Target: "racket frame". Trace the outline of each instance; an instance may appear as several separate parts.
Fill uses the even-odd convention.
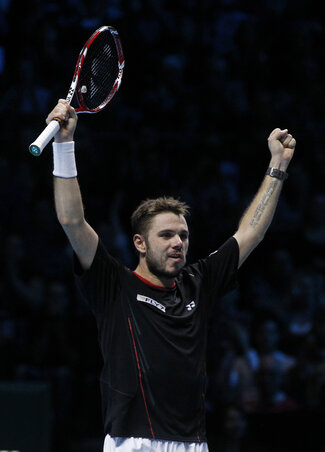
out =
[[[66,96],[66,100],[70,105],[75,93],[80,107],[75,108],[75,113],[88,113],[92,114],[100,112],[112,99],[120,87],[125,63],[121,41],[117,30],[111,26],[102,26],[95,31],[89,38],[81,50],[78,57],[70,87]],[[102,103],[94,109],[87,108],[82,95],[82,88],[78,82],[81,70],[89,48],[95,39],[104,31],[109,31],[113,37],[116,48],[118,60],[118,74],[115,80],[111,91]],[[39,156],[48,143],[60,129],[62,121],[60,118],[53,118],[36,140],[29,146],[30,153],[35,156]]]

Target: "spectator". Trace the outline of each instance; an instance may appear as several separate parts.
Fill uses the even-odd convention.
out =
[[[209,404],[208,408],[213,411],[217,411],[220,404],[231,403],[235,403],[243,407],[253,404],[256,398],[255,389],[255,378],[249,355],[250,348],[249,337],[247,330],[240,322],[229,319],[225,324],[223,330],[223,337],[225,337],[221,348],[219,344],[219,352],[214,359],[215,366],[209,375],[209,385],[208,398]]]

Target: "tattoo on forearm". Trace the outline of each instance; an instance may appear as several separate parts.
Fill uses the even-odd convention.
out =
[[[254,228],[258,225],[262,215],[270,200],[278,183],[278,181],[274,180],[268,186],[266,191],[263,195],[261,200],[258,205],[254,213],[252,220],[250,221],[250,225]]]

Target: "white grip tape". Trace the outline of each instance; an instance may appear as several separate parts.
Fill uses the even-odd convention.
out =
[[[54,163],[53,175],[58,177],[67,178],[72,178],[77,176],[77,173],[74,149],[75,145],[74,141],[59,143],[53,141],[53,165]]]
[[[35,156],[39,156],[42,152],[45,147],[49,142],[56,134],[59,131],[60,127],[60,123],[56,120],[52,120],[43,131],[39,136],[29,147],[30,152]]]

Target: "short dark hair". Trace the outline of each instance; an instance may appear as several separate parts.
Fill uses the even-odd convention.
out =
[[[135,210],[131,216],[131,225],[133,234],[140,234],[146,236],[148,232],[152,219],[157,215],[164,212],[171,212],[177,215],[181,215],[185,217],[189,214],[189,206],[184,202],[179,200],[172,197],[163,196],[155,199],[147,199],[141,202]]]

